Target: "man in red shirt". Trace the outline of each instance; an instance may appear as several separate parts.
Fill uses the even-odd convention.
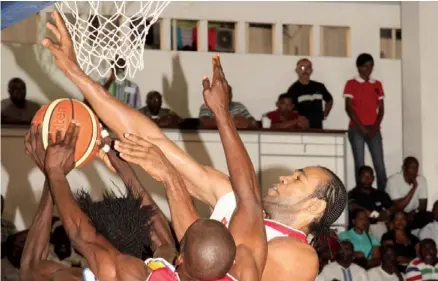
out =
[[[369,54],[364,53],[357,56],[356,65],[358,69],[359,76],[347,81],[344,91],[345,104],[345,108],[350,120],[348,132],[348,137],[351,144],[355,165],[356,181],[358,181],[358,171],[360,167],[364,165],[364,156],[365,152],[364,148],[365,142],[369,148],[377,178],[377,189],[384,191],[387,179],[384,161],[382,139],[380,127],[384,114],[384,92],[381,82],[370,77],[373,70],[374,62],[373,57]]]
[[[295,106],[291,97],[285,93],[279,96],[276,104],[277,108],[275,111],[268,112],[266,116],[270,119],[271,123],[271,128],[276,129],[293,129],[297,128],[304,129],[308,128],[308,120],[305,116],[300,116],[297,111],[294,110]]]

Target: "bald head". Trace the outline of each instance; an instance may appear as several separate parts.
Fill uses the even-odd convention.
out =
[[[236,252],[236,248],[234,240],[231,234],[223,224],[217,221],[208,219],[199,219],[192,224],[186,232],[181,242],[181,250],[183,267],[188,275],[192,278],[205,281],[215,280],[224,276],[230,269],[234,261]]]

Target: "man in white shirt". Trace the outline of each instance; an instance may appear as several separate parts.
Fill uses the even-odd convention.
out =
[[[318,277],[318,280],[325,281],[335,281],[333,280],[342,281],[368,281],[367,274],[365,270],[359,266],[353,263],[352,264],[354,251],[352,243],[347,240],[340,242],[341,246],[341,250],[337,252],[336,261],[329,264],[325,266],[321,273]]]
[[[416,223],[411,225],[411,229],[417,229],[422,227],[428,223],[427,218],[428,214],[426,213],[427,205],[427,199],[428,195],[426,178],[418,174],[419,166],[419,162],[415,157],[409,156],[404,159],[402,168],[402,172],[393,175],[388,179],[386,189],[387,192],[399,210],[404,210],[408,215],[409,223],[415,222]]]
[[[434,221],[428,224],[420,230],[419,236],[420,240],[423,240],[428,238],[434,240],[437,245],[438,245],[438,200],[434,203],[432,211],[434,219]]]
[[[368,270],[367,275],[368,273],[368,281],[401,281],[405,280],[403,274],[398,271],[397,266],[396,253],[393,245],[381,246],[381,252],[382,262],[381,266],[372,268]]]

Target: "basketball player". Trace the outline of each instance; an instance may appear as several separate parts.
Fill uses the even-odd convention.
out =
[[[346,207],[347,195],[346,190],[340,179],[331,170],[321,167],[307,167],[296,171],[291,175],[282,177],[276,187],[270,189],[267,196],[263,199],[265,212],[273,220],[265,220],[268,242],[268,256],[266,265],[263,275],[263,280],[268,281],[275,280],[314,280],[318,270],[318,258],[312,247],[306,244],[306,234],[313,232],[315,237],[319,237],[318,233],[322,231],[326,232],[332,223],[336,221]],[[48,23],[47,27],[53,32],[58,42],[56,45],[48,39],[43,40],[42,44],[52,52],[57,66],[79,88],[102,121],[122,139],[124,133],[130,133],[149,140],[160,149],[182,176],[191,195],[215,208],[212,217],[228,224],[235,207],[235,199],[229,178],[224,174],[210,167],[201,166],[169,139],[165,135],[151,120],[114,98],[97,83],[87,76],[80,68],[77,62],[70,36],[59,14],[54,12],[55,25]],[[219,57],[214,57],[213,63],[220,65]],[[221,67],[215,69],[223,72]],[[303,271],[303,263],[307,267]],[[299,260],[300,264],[292,262]]]

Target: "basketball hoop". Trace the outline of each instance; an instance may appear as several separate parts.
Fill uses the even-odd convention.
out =
[[[158,20],[161,13],[171,1],[158,1],[148,0],[128,2],[124,1],[58,1],[56,6],[62,17],[71,36],[79,65],[88,76],[95,71],[102,77],[107,77],[110,71],[114,71],[117,80],[123,80],[127,77],[132,78],[136,72],[144,67],[143,55],[146,38],[150,27]],[[124,73],[117,73],[115,68],[125,68]]]

